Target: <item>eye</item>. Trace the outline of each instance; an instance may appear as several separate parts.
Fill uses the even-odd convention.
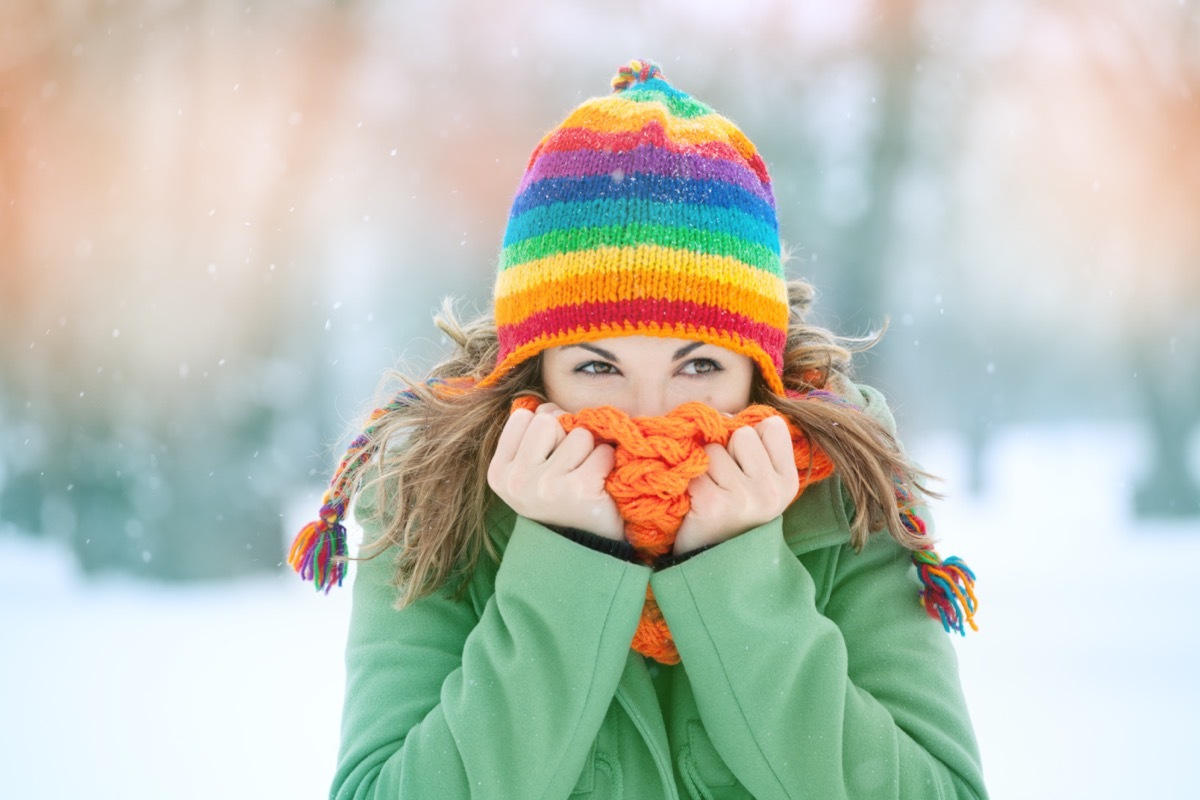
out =
[[[588,361],[576,367],[573,371],[577,373],[596,375],[620,374],[616,366],[608,362],[602,361]]]
[[[697,358],[689,361],[680,368],[680,373],[690,375],[696,375],[719,372],[724,369],[717,361],[707,358]]]

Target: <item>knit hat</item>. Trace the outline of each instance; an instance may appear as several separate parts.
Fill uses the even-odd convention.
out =
[[[544,137],[533,152],[509,215],[494,293],[500,349],[496,368],[480,382],[490,386],[517,365],[547,348],[624,335],[647,335],[703,341],[751,357],[774,392],[784,393],[781,377],[789,308],[781,259],[775,204],[767,168],[754,146],[732,121],[667,83],[658,65],[636,59],[618,71],[611,95],[585,101]]]

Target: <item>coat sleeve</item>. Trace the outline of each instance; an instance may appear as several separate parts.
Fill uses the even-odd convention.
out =
[[[974,737],[959,682],[956,657],[941,625],[927,616],[916,598],[919,585],[908,553],[886,534],[875,535],[860,554],[846,544],[826,546],[799,560],[786,544],[779,518],[655,575],[651,584],[687,671],[704,727],[718,752],[738,779],[757,798],[832,798],[909,799],[986,797]]]
[[[338,763],[331,798],[525,798],[566,797],[574,786],[616,690],[645,597],[650,570],[583,547],[519,516],[494,579],[494,593],[477,603],[439,592],[396,611],[390,552],[358,564],[346,655],[347,680]]]

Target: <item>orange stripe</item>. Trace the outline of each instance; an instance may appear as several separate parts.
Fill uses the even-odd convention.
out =
[[[773,297],[728,281],[677,271],[673,274],[646,274],[633,269],[616,271],[592,270],[581,275],[557,273],[557,277],[523,291],[501,294],[498,290],[495,302],[495,318],[498,325],[518,324],[532,316],[553,308],[627,299],[656,299],[688,301],[724,309],[744,316],[755,322],[786,331],[789,311],[786,296],[786,290],[781,281]]]

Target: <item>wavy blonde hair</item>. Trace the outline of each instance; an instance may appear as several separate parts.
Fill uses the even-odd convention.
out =
[[[370,437],[379,455],[357,480],[360,488],[374,499],[357,510],[363,523],[379,522],[384,532],[376,541],[365,543],[360,558],[373,558],[392,546],[399,547],[395,578],[401,607],[452,582],[460,592],[482,556],[498,561],[500,556],[486,533],[485,514],[495,498],[487,482],[488,467],[514,399],[527,394],[543,399],[540,355],[518,365],[494,385],[457,394],[440,390],[433,380],[482,380],[494,367],[499,349],[496,326],[489,313],[463,323],[448,300],[434,322],[453,342],[454,352],[420,381],[397,371],[391,375],[414,399],[382,417]],[[847,405],[803,399],[803,394],[818,388],[842,395],[851,376],[851,353],[872,346],[877,339],[846,339],[806,322],[815,291],[806,281],[788,282],[790,313],[782,378],[787,391],[799,393],[797,399],[775,395],[756,371],[751,400],[771,406],[789,418],[830,458],[853,503],[852,544],[860,550],[872,531],[885,529],[901,544],[912,550],[928,547],[928,541],[904,527],[896,497],[926,494],[917,479],[925,474],[910,466],[889,431],[875,420]]]

